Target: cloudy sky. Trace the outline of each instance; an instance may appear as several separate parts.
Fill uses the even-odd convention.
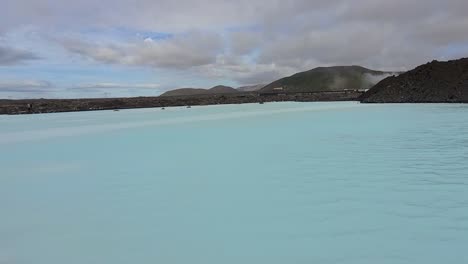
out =
[[[320,66],[345,65],[359,65],[378,70],[405,70],[434,59],[443,60],[468,56],[468,0],[460,0],[244,0],[20,0],[2,0],[0,6],[0,98],[49,97],[80,97],[158,95],[165,90],[180,87],[209,87],[219,84],[238,86],[269,82],[296,72]]]

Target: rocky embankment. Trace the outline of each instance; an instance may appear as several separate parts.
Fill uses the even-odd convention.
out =
[[[381,81],[361,97],[361,102],[366,103],[468,103],[468,58],[444,62],[434,61],[418,67],[410,71],[395,77],[389,77]]]
[[[19,100],[0,100],[0,114],[22,114],[45,113],[82,111],[127,109],[138,108],[147,108],[181,106],[207,105],[226,104],[261,103],[268,102],[294,101],[303,102],[326,101],[357,101],[362,94],[361,92],[353,91],[345,91],[341,92],[321,92],[302,94],[270,94],[264,95],[256,93],[240,93],[220,95],[179,96],[149,97],[123,98],[76,99],[41,99]]]

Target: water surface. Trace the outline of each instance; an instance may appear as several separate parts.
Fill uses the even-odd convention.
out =
[[[15,116],[0,116],[0,264],[43,264],[198,263],[202,264],[241,263],[251,264],[300,263],[392,263],[468,263],[468,106],[439,104],[403,105],[365,105],[347,103],[290,103],[254,104],[184,108],[150,109]]]

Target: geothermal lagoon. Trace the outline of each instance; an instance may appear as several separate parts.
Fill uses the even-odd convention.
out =
[[[279,103],[186,107],[47,114],[0,117],[0,264],[51,264],[198,263],[202,264],[349,263],[359,264],[468,263],[468,105],[443,104],[368,105],[354,102],[335,103]]]

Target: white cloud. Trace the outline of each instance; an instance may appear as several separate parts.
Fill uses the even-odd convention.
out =
[[[245,0],[229,1],[207,0],[131,0],[88,0],[74,1],[70,0],[54,1],[53,6],[49,0],[10,0],[0,8],[0,32],[11,31],[26,25],[36,25],[38,32],[45,31],[51,33],[67,51],[100,63],[164,69],[196,73],[199,78],[223,78],[247,84],[272,81],[289,74],[319,66],[344,65],[356,64],[380,70],[404,70],[433,59],[450,59],[456,56],[468,56],[468,1],[464,0],[352,0],[289,0]],[[91,40],[85,31],[90,28],[98,32],[120,27],[132,32],[168,32],[172,37],[159,39],[148,34],[139,38],[117,39],[101,37]],[[28,53],[17,59],[3,59],[3,64],[33,59],[35,55]],[[64,39],[62,35],[71,35],[76,37]],[[2,52],[0,48],[0,64],[2,64]]]
[[[223,48],[221,37],[217,34],[197,32],[190,32],[190,33],[178,35],[176,37],[155,41],[148,37],[142,41],[121,43],[99,43],[87,42],[76,39],[66,39],[60,40],[60,44],[69,51],[99,62],[111,64],[118,64],[138,66],[159,67],[165,68],[184,69],[196,66],[206,65],[212,63],[216,60],[216,56]]]
[[[271,82],[279,78],[295,73],[298,68],[286,66],[279,66],[273,63],[269,64],[256,63],[254,64],[244,60],[240,57],[235,56],[233,57],[223,55],[219,55],[215,63],[198,67],[194,69],[200,76],[217,79],[231,79],[243,85],[247,85]]]

